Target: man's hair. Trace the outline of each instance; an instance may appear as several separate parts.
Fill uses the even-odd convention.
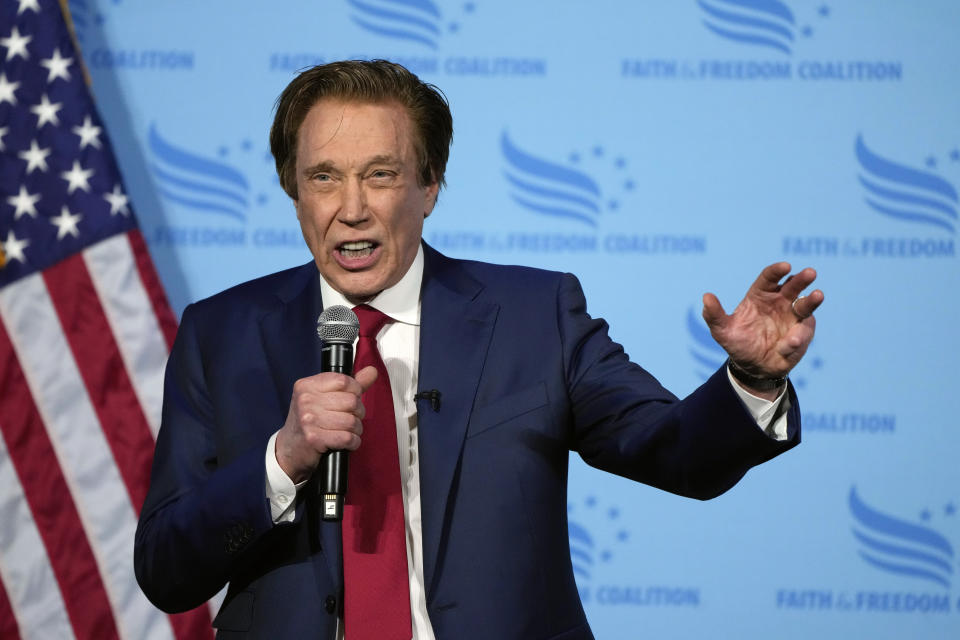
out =
[[[418,182],[422,187],[436,182],[442,187],[452,138],[452,116],[446,98],[438,88],[421,80],[401,65],[384,60],[349,60],[315,66],[299,74],[283,91],[276,103],[276,112],[270,135],[270,144],[281,186],[292,199],[298,199],[296,172],[297,145],[299,130],[310,109],[320,100],[329,98],[350,102],[379,104],[398,103],[406,109],[414,128],[414,145],[417,158]]]

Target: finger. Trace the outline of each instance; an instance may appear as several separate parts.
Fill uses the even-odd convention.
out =
[[[804,289],[806,289],[815,279],[817,275],[815,270],[811,268],[806,268],[792,276],[782,284],[780,291],[783,296],[791,301],[798,297]]]
[[[814,312],[822,303],[824,299],[824,295],[822,291],[818,289],[805,296],[798,298],[793,305],[793,309],[795,314],[802,319],[812,316]]]
[[[360,384],[361,392],[365,391],[371,387],[378,377],[378,371],[373,365],[365,367],[355,374],[354,379]]]
[[[777,345],[777,351],[780,356],[789,360],[798,360],[806,351],[813,338],[815,331],[816,321],[814,317],[809,317],[791,327]]]
[[[779,262],[770,265],[764,268],[751,287],[766,292],[774,292],[779,291],[781,279],[790,272],[791,266],[789,262]]]
[[[712,293],[705,293],[702,298],[703,304],[702,316],[709,327],[720,329],[727,323],[727,316],[718,298]]]

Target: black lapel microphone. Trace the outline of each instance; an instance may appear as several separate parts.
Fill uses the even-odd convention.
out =
[[[359,333],[359,321],[355,313],[347,306],[338,305],[329,307],[322,312],[317,321],[317,333],[322,342],[320,372],[338,372],[352,377],[354,356],[353,344]],[[322,520],[327,521],[341,521],[343,516],[343,507],[348,481],[348,452],[341,450],[327,451],[322,457],[319,466],[320,480],[319,487],[322,500]]]
[[[432,389],[428,390],[422,391],[414,395],[414,401],[428,400],[433,411],[438,413],[441,405],[441,392],[436,389]]]

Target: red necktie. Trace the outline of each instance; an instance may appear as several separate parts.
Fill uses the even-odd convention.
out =
[[[410,640],[412,634],[404,518],[395,415],[389,377],[377,347],[376,336],[391,319],[381,312],[364,304],[353,308],[361,323],[354,364],[355,373],[372,364],[378,371],[378,379],[361,397],[366,410],[360,448],[350,454],[348,484],[342,524],[345,595],[344,599],[345,637],[349,640]]]

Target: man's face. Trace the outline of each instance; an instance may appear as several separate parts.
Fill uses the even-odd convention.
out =
[[[295,204],[303,235],[325,280],[354,304],[364,301],[398,282],[413,262],[420,242],[424,220],[433,208],[438,190],[437,182],[424,186],[419,186],[413,124],[404,108],[398,104],[369,104],[323,99],[310,109],[299,130],[296,160],[298,199]]]

